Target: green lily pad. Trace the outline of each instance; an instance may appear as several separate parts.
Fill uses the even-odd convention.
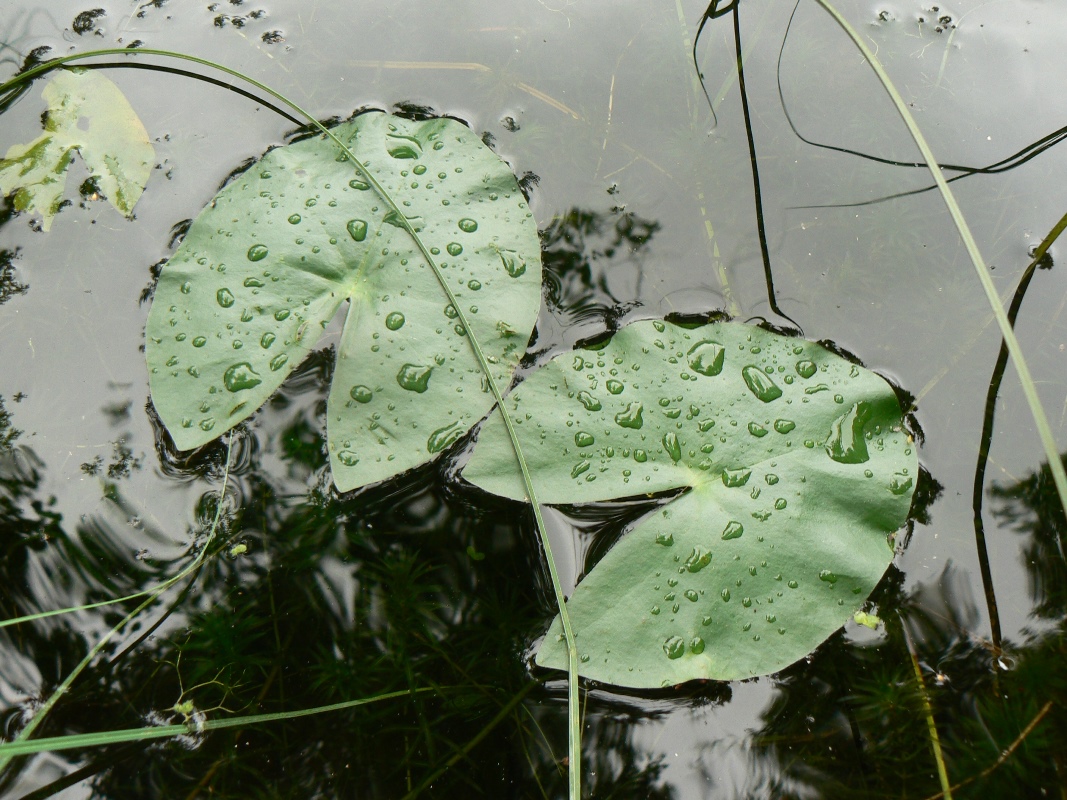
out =
[[[332,140],[319,136],[273,150],[218,193],[193,223],[178,250],[161,272],[148,322],[146,351],[153,402],[176,445],[185,451],[211,441],[258,409],[314,346],[341,304],[349,301],[327,406],[327,436],[334,482],[343,491],[390,477],[430,460],[467,432],[494,404],[464,327],[425,257],[434,258],[481,345],[498,385],[507,386],[532,331],[540,301],[541,264],[536,224],[509,168],[464,125],[446,118],[414,122],[381,113],[367,113],[333,129],[393,201],[389,204]]]
[[[120,213],[130,216],[144,189],[152,169],[154,150],[142,123],[118,87],[96,70],[58,70],[42,92],[48,106],[44,133],[28,144],[12,146],[0,164],[0,191],[6,196],[14,192],[14,208],[18,211],[36,212],[42,216],[42,229],[48,230],[63,201],[67,172],[76,151],[80,154],[101,192]]]
[[[568,602],[584,677],[633,688],[661,687],[695,679],[733,680],[776,672],[808,654],[860,609],[893,557],[890,535],[906,522],[919,465],[895,393],[883,379],[811,342],[782,337],[745,324],[718,323],[692,328],[660,322],[634,322],[601,347],[561,354],[526,379],[507,397],[540,502],[566,504],[593,502],[677,489],[689,490],[638,523],[591,569]],[[502,424],[494,416],[485,423],[463,477],[488,491],[520,500],[526,495]],[[538,664],[565,670],[567,658],[557,617],[537,654]]]

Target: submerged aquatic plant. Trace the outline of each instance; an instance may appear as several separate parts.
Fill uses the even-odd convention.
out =
[[[729,679],[772,672],[805,655],[861,606],[893,555],[885,537],[902,524],[917,480],[917,464],[894,393],[882,379],[809,342],[783,338],[751,326],[721,324],[700,328],[648,322],[627,327],[608,343],[559,357],[523,382],[500,408],[514,417],[487,423],[465,476],[501,496],[554,503],[587,502],[683,488],[690,490],[630,532],[581,584],[570,605],[580,613],[578,649],[557,644],[556,634],[567,629],[565,607],[538,657],[540,663],[574,670],[577,652],[585,675],[624,686],[657,686],[706,677]],[[343,491],[387,478],[444,453],[495,403],[521,356],[536,314],[533,225],[526,222],[524,247],[506,246],[480,217],[423,211],[406,204],[409,189],[438,202],[442,194],[426,184],[437,136],[473,146],[476,136],[449,122],[414,123],[368,114],[331,131],[334,141],[309,140],[274,151],[230,184],[208,207],[161,275],[149,324],[148,358],[156,407],[180,449],[203,445],[256,411],[308,352],[325,323],[347,297],[351,302],[328,408],[327,433],[334,481]],[[456,205],[504,191],[528,219],[508,170],[495,179],[475,181],[444,198]],[[820,536],[824,522],[803,511],[814,497],[847,532],[841,539]],[[575,426],[552,424],[541,414],[567,396]],[[642,623],[648,636],[624,648],[612,640],[616,631]],[[877,512],[858,512],[841,497],[868,490]],[[707,601],[718,611],[676,623],[679,606],[693,610]],[[647,585],[664,576],[663,599],[649,606]],[[807,574],[804,584],[776,568],[775,558]],[[423,272],[398,290],[389,272]],[[523,286],[522,300],[507,293],[485,302],[499,286]],[[280,199],[293,192],[309,194],[296,211]],[[347,219],[358,192],[374,200]],[[796,591],[791,620],[781,611],[789,589]],[[639,389],[664,395],[654,405],[633,394]],[[572,719],[576,719],[576,683],[571,679]],[[491,160],[470,154],[480,173]],[[486,236],[474,246],[465,238],[479,230]],[[503,234],[513,234],[511,219],[499,223]],[[756,619],[772,636],[752,632]],[[719,515],[708,537],[708,513]],[[639,655],[628,663],[618,649]]]

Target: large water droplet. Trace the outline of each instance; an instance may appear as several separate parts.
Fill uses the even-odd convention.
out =
[[[191,282],[186,281],[181,284],[180,290],[182,294],[189,294],[191,291]]]
[[[233,293],[228,288],[220,288],[216,294],[216,298],[219,305],[224,308],[229,308],[233,306],[235,301]]]
[[[639,463],[643,463],[647,462],[647,454],[645,450],[637,448],[633,452],[633,456],[635,461]]]
[[[672,546],[674,542],[673,533],[660,533],[656,535],[655,542],[658,544],[665,546]]]
[[[749,390],[762,402],[767,403],[781,397],[782,391],[766,373],[758,367],[750,365],[743,368],[742,376]]]
[[[356,385],[351,388],[350,393],[351,398],[356,401],[363,404],[369,403],[373,398],[373,393],[369,386],[362,385]]]
[[[597,411],[602,409],[601,404],[592,394],[584,390],[577,393],[577,398],[588,411]]]
[[[446,247],[448,254],[452,256],[459,256],[463,251],[462,245],[457,242],[450,242]]]
[[[574,439],[576,446],[580,448],[588,447],[594,444],[594,438],[590,433],[580,431],[575,434]]]
[[[260,377],[248,362],[240,362],[230,366],[225,372],[223,378],[223,382],[227,390],[231,392],[235,392],[254,387],[262,382]]]
[[[721,597],[724,602],[729,602],[731,598],[731,594],[729,588],[724,588],[720,594]]]
[[[911,476],[896,472],[890,480],[889,489],[894,495],[904,495],[912,486],[912,480]]]
[[[839,579],[837,575],[828,569],[820,570],[819,576],[819,580],[823,581],[832,585]]]
[[[276,335],[271,332],[267,332],[262,335],[260,342],[261,347],[265,349],[269,348],[273,344],[276,339]]]
[[[267,247],[261,244],[256,244],[251,246],[247,252],[247,259],[254,262],[264,259],[268,255],[268,251]]]
[[[758,438],[762,438],[764,436],[769,432],[762,426],[754,422],[750,422],[747,427],[750,434]]]
[[[359,459],[356,453],[350,450],[342,450],[337,454],[338,461],[345,466],[352,467],[357,466]]]
[[[404,140],[398,140],[399,136],[387,140],[387,150],[390,156],[397,159],[415,159],[419,157],[421,148],[417,142],[412,138],[405,137]]]
[[[684,639],[679,636],[672,636],[663,643],[663,649],[668,658],[672,659],[677,659],[683,656],[685,652],[686,646]]]
[[[192,341],[193,346],[198,348],[203,347],[206,343],[206,338],[202,336],[196,336]]]
[[[773,424],[775,430],[781,434],[786,434],[795,429],[796,425],[794,421],[783,419],[777,419]]]
[[[501,250],[499,254],[500,258],[505,270],[511,277],[516,278],[525,273],[526,269],[526,265],[524,260],[517,252],[508,250]]]
[[[398,372],[396,378],[399,385],[406,390],[420,393],[424,393],[428,388],[428,384],[433,368],[428,366],[424,366],[409,364],[405,364]]]
[[[294,213],[288,217],[288,222],[295,225],[300,223],[302,219],[300,214]]]
[[[405,316],[399,312],[391,312],[386,316],[385,324],[388,329],[394,331],[399,330],[405,323]]]
[[[831,424],[831,432],[825,446],[826,451],[833,461],[846,464],[859,464],[870,460],[863,431],[863,427],[870,410],[866,402],[860,402],[855,404]]]
[[[288,358],[287,354],[281,353],[270,361],[269,366],[272,371],[277,371],[283,367],[287,362]]]
[[[691,369],[705,376],[712,376],[717,375],[721,372],[724,362],[725,351],[722,345],[714,341],[704,340],[694,345],[688,352],[688,362]]]
[[[699,655],[705,650],[705,641],[700,637],[693,637],[691,640],[689,645],[691,654]]]
[[[582,460],[573,467],[570,474],[572,478],[576,478],[587,471],[590,467],[590,462],[587,460]]]
[[[662,442],[664,447],[673,461],[677,463],[681,457],[681,448],[677,436],[672,430],[663,435]]]
[[[817,371],[817,366],[811,360],[803,360],[797,362],[795,366],[797,374],[806,379],[811,378]]]
[[[435,430],[430,436],[427,441],[427,451],[432,454],[438,453],[448,447],[461,437],[463,433],[463,425],[457,420],[449,425]]]
[[[368,226],[366,220],[354,219],[348,222],[346,227],[351,237],[354,241],[361,242],[365,240],[368,230]]]
[[[478,223],[474,220],[470,218],[461,218],[457,224],[460,230],[466,233],[474,233],[478,228]]]
[[[735,469],[724,469],[722,476],[722,481],[725,486],[729,488],[734,488],[744,486],[748,481],[751,475],[751,470],[746,468],[739,468]]]
[[[737,521],[730,521],[724,529],[721,538],[724,540],[729,540],[737,538],[743,535],[744,529],[742,524]]]
[[[606,381],[606,387],[609,392],[616,395],[622,393],[625,387],[623,383],[614,379],[610,379]]]
[[[710,564],[712,557],[711,553],[698,546],[694,548],[684,562],[684,566],[687,571],[691,573],[698,572]]]
[[[640,401],[634,401],[629,404],[626,410],[615,415],[615,421],[619,426],[630,429],[641,429],[643,425],[642,413],[643,407]],[[635,459],[637,454],[635,450]]]

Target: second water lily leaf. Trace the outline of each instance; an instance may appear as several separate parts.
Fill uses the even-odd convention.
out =
[[[11,147],[0,164],[0,191],[5,195],[14,192],[14,206],[17,211],[38,212],[42,217],[42,228],[47,231],[63,200],[67,172],[75,151],[80,154],[101,192],[120,213],[129,216],[142,193],[151,172],[154,150],[142,123],[118,87],[96,70],[58,70],[42,92],[48,106],[44,133],[30,143]]]
[[[327,406],[327,435],[334,481],[342,492],[392,476],[430,460],[465,433],[494,403],[456,308],[449,302],[426,257],[435,260],[488,358],[498,385],[507,386],[532,331],[540,300],[541,267],[537,227],[510,169],[467,127],[448,118],[417,122],[370,112],[332,129],[381,186],[379,193],[332,140],[319,136],[273,150],[222,190],[201,213],[160,276],[148,322],[146,350],[154,405],[179,449],[191,449],[212,440],[257,410],[312,348],[341,304],[349,302]]]
[[[775,672],[808,654],[861,608],[894,555],[888,537],[906,522],[919,466],[894,391],[882,378],[810,342],[782,337],[748,325],[721,322],[691,329],[657,321],[628,325],[601,348],[561,354],[529,377],[507,397],[541,502],[582,504],[680,488],[689,490],[630,530],[583,579],[568,602],[584,676],[623,687],[656,688],[694,679],[740,679]],[[463,476],[491,492],[521,500],[525,496],[502,424],[490,417]],[[536,656],[539,664],[565,670],[567,660],[558,617]]]

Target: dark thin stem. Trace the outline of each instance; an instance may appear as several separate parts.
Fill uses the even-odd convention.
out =
[[[771,309],[780,317],[789,321],[798,331],[802,332],[800,325],[782,311],[777,304],[766,234],[766,230],[755,146],[743,67],[743,56],[741,43],[740,20],[736,4],[732,9],[736,61],[738,76],[738,82],[748,145],[753,183],[757,230],[765,276],[768,303]]]
[[[977,174],[995,174],[1013,169],[1024,164],[1054,146],[1067,137],[1067,125],[1046,135],[1004,158],[984,167],[977,167],[939,162],[939,169],[963,173],[947,179],[949,183]],[[903,168],[924,168],[928,165],[923,161],[902,161],[874,155],[840,146],[817,142],[806,137],[799,131],[792,119],[785,100],[781,79],[781,68],[785,47],[799,4],[798,0],[789,18],[778,56],[776,74],[780,105],[787,122],[795,136],[808,145],[857,157],[874,162]],[[933,184],[924,187],[861,202],[799,206],[803,209],[824,208],[850,208],[877,204],[891,200],[915,195],[934,190],[938,187]]]
[[[996,653],[1000,653],[1002,636],[986,541],[983,517],[984,485],[993,432],[997,399],[1007,366],[1009,355],[1006,343],[1002,339],[987,393],[984,410],[983,425],[972,491],[972,505],[976,547],[990,621],[992,642]],[[1066,213],[1053,228],[1034,252],[1032,260],[1022,275],[1007,312],[1008,320],[1013,329],[1022,304],[1023,299],[1037,268],[1045,259],[1049,248],[1067,226]]]

